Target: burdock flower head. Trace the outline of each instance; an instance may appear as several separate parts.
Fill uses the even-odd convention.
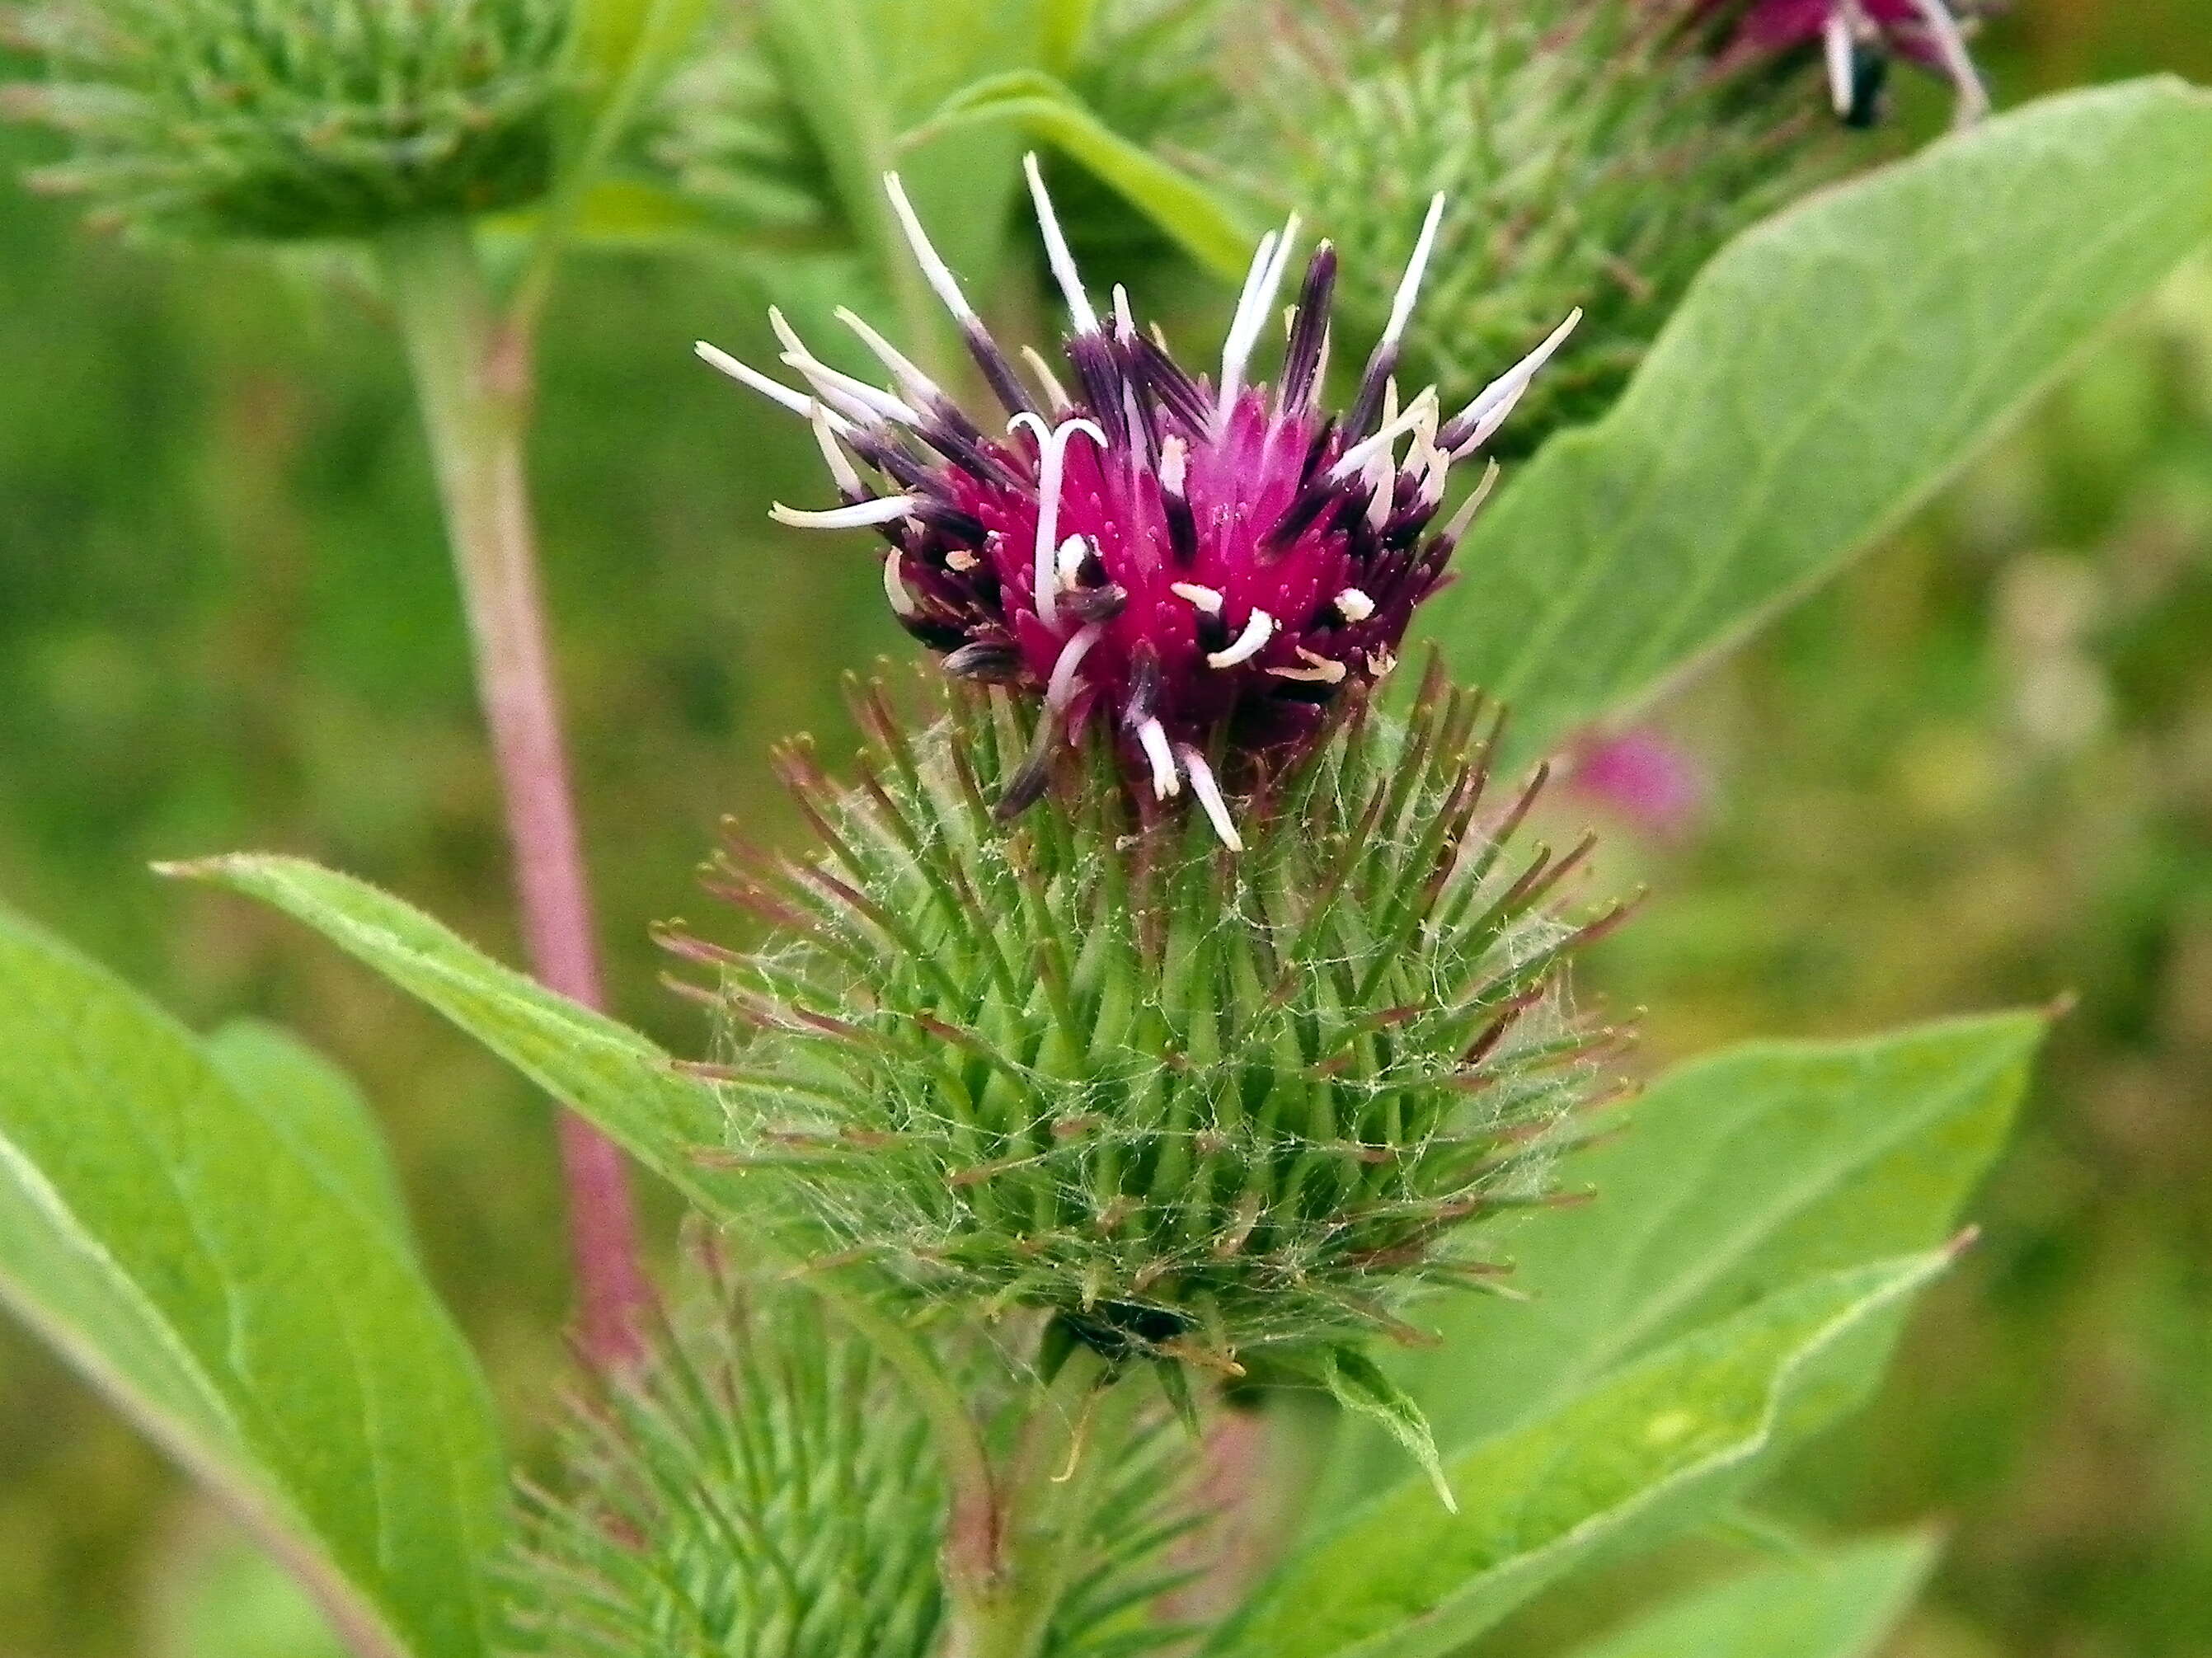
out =
[[[1433,387],[1404,397],[1394,378],[1403,337],[1444,210],[1434,198],[1351,407],[1340,416],[1316,406],[1327,360],[1337,255],[1327,241],[1312,252],[1289,317],[1281,379],[1273,387],[1252,381],[1252,359],[1276,310],[1299,234],[1297,217],[1260,243],[1214,374],[1190,373],[1138,321],[1121,286],[1103,315],[1083,285],[1032,157],[1026,168],[1048,254],[1072,319],[1066,382],[1031,350],[1027,380],[988,331],[923,231],[895,176],[886,183],[928,281],[957,318],[982,376],[1005,410],[1003,435],[967,416],[919,367],[849,312],[842,313],[896,381],[890,391],[832,370],[772,313],[802,393],[702,343],[702,355],[745,384],[811,419],[844,504],[820,512],[775,508],[782,522],[830,531],[872,526],[889,542],[884,583],[899,621],[959,679],[1016,688],[1042,699],[1035,748],[999,805],[1011,817],[1044,791],[1054,755],[1095,727],[1109,733],[1127,771],[1156,802],[1192,793],[1227,844],[1240,841],[1214,768],[1279,750],[1311,735],[1327,706],[1389,673],[1415,607],[1437,587],[1482,491],[1437,530],[1451,467],[1480,451],[1577,321],[1575,314],[1458,410],[1446,414]]]
[[[1936,73],[1952,83],[1957,96],[1957,117],[1961,125],[1977,119],[1989,111],[1989,99],[1966,46],[1964,30],[1948,0],[1752,0],[1747,7],[1735,0],[1698,0],[1707,13],[1741,10],[1727,55],[1737,61],[1784,53],[1817,43],[1825,61],[1832,103],[1838,116],[1850,125],[1867,125],[1876,118],[1890,56],[1893,53]]]
[[[1510,850],[1542,780],[1499,777],[1501,714],[1429,667],[1402,722],[1365,695],[1390,668],[1414,605],[1437,584],[1465,514],[1434,530],[1451,465],[1482,448],[1573,320],[1457,411],[1395,388],[1396,350],[1443,214],[1432,205],[1348,413],[1317,410],[1335,256],[1324,244],[1307,265],[1276,385],[1255,384],[1252,361],[1294,254],[1296,224],[1261,243],[1214,377],[1179,367],[1117,290],[1103,316],[1083,288],[1032,167],[1039,221],[1072,317],[1068,389],[1032,355],[1026,379],[987,334],[892,186],[917,252],[1007,413],[994,436],[854,318],[897,383],[890,392],[833,371],[783,331],[803,393],[707,349],[719,367],[813,421],[844,504],[787,521],[882,532],[892,605],[951,672],[947,717],[909,732],[879,691],[860,703],[870,741],[854,786],[833,784],[803,746],[784,751],[785,775],[820,839],[810,859],[775,859],[732,839],[707,884],[769,926],[769,943],[738,952],[672,929],[665,942],[718,977],[702,994],[726,1019],[728,1051],[698,1071],[722,1089],[728,1141],[700,1155],[760,1175],[760,1212],[782,1215],[800,1253],[872,1260],[928,1301],[1046,1309],[1056,1331],[1110,1356],[1248,1373],[1302,1375],[1370,1402],[1382,1382],[1358,1339],[1408,1328],[1400,1309],[1426,1284],[1495,1285],[1504,1264],[1476,1222],[1555,1197],[1559,1155],[1584,1134],[1596,1042],[1565,1005],[1568,954],[1621,913],[1577,915],[1570,883],[1590,851]],[[1063,773],[1048,808],[1032,811],[1050,766]]]

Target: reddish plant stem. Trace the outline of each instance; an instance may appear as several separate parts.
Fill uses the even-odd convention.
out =
[[[501,325],[465,221],[421,222],[388,233],[380,246],[387,286],[413,371],[468,623],[479,694],[501,792],[525,943],[535,975],[552,990],[595,1009],[605,1000],[538,576],[524,452],[531,401],[531,350],[526,333]],[[635,1208],[621,1152],[596,1127],[564,1107],[557,1124],[581,1351],[601,1371],[623,1369],[642,1354],[641,1318],[652,1295],[641,1263]]]

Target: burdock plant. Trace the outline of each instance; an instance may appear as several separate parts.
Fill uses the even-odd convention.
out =
[[[1546,1199],[1551,1167],[1587,1070],[1559,985],[1567,952],[1591,931],[1560,920],[1557,895],[1590,849],[1515,857],[1505,845],[1542,781],[1494,778],[1502,715],[1428,673],[1403,720],[1376,711],[1414,608],[1435,586],[1482,492],[1437,529],[1450,466],[1479,452],[1573,326],[1571,317],[1459,411],[1443,412],[1433,388],[1401,397],[1393,369],[1446,204],[1431,203],[1348,411],[1316,406],[1338,261],[1325,241],[1307,262],[1273,386],[1253,373],[1298,235],[1296,221],[1261,241],[1214,373],[1178,365],[1117,288],[1103,318],[1085,291],[1033,159],[1028,168],[1038,222],[1071,316],[1064,381],[1032,352],[1026,374],[992,339],[890,179],[918,257],[1003,409],[993,436],[870,330],[896,389],[836,374],[784,331],[801,392],[704,346],[716,365],[812,420],[843,505],[777,515],[812,529],[877,531],[892,610],[963,689],[939,726],[909,736],[878,691],[863,701],[872,744],[856,788],[831,787],[804,749],[786,750],[786,773],[824,844],[818,859],[782,864],[730,847],[712,884],[779,926],[769,947],[744,957],[672,941],[725,967],[717,994],[742,1036],[718,1078],[732,1106],[732,1155],[778,1164],[831,1248],[886,1261],[922,1293],[1044,1309],[1111,1360],[1141,1355],[1238,1376],[1254,1361],[1328,1372],[1360,1365],[1357,1338],[1405,1327],[1398,1309],[1424,1284],[1491,1282],[1504,1266],[1468,1243],[1466,1221]]]
[[[2005,1129],[2041,1019],[2000,1013],[1849,1043],[1747,1047],[1662,1075],[1613,1135],[1614,1033],[1576,1013],[1569,962],[1627,912],[1585,895],[1589,841],[1544,846],[1542,750],[1737,636],[1892,521],[2066,357],[2212,232],[2212,103],[2172,85],[2103,89],[1990,124],[1753,230],[1707,269],[1608,417],[1540,453],[1492,505],[1455,475],[1534,412],[1547,380],[1619,374],[1678,290],[1626,256],[1647,223],[1670,260],[1757,198],[1777,88],[1812,85],[1824,41],[1869,51],[1894,21],[1870,1],[1759,69],[1726,64],[1737,13],[1614,1],[1383,8],[1403,72],[1282,107],[1346,140],[1317,247],[1294,218],[1250,246],[1206,201],[1031,67],[904,136],[869,98],[943,21],[889,0],[763,0],[787,64],[776,167],[842,182],[821,234],[908,244],[898,343],[854,310],[842,351],[774,313],[776,369],[702,355],[811,427],[836,499],[775,509],[786,525],[879,543],[885,602],[940,671],[856,691],[865,750],[847,767],[781,751],[812,843],[776,853],[732,829],[704,875],[746,936],[663,929],[712,1032],[682,1061],[599,1011],[534,585],[522,464],[529,343],[550,267],[680,6],[550,8],[198,2],[69,13],[42,106],[78,132],[80,179],[135,224],[285,235],[365,237],[410,349],[478,643],[539,978],[506,969],[395,897],[292,858],[242,855],[173,867],[276,903],[447,1016],[665,1178],[716,1236],[666,1303],[617,1259],[556,1473],[515,1505],[487,1387],[427,1280],[343,1079],[265,1029],[199,1039],[35,927],[0,921],[0,1294],[230,1504],[366,1658],[477,1658],[521,1649],[641,1658],[1446,1658],[1566,1574],[1667,1536],[1776,1533],[1745,1506],[1752,1483],[1874,1385],[1898,1309],[1956,1253],[1940,1247]],[[1123,288],[1086,284],[1038,162],[1024,171],[1067,331],[1060,361],[1004,349],[988,320],[1009,276],[932,243],[945,123],[1023,124],[1243,273],[1218,361],[1180,360]],[[1872,1632],[1929,1568],[1924,1541],[1831,1550],[1700,1592],[1619,1637],[1634,1650],[1803,1652],[1789,1631]],[[1041,66],[1066,68],[1102,39],[1088,5],[983,10]],[[1353,1429],[1323,1470],[1244,1405],[1297,1389]],[[1019,149],[956,149],[992,246]],[[537,214],[511,283],[460,213],[500,203]],[[1297,195],[1314,155],[1255,137],[1242,161]],[[912,338],[933,289],[971,360],[947,365]],[[1374,13],[1345,7],[1346,54],[1366,51]],[[1492,675],[1519,711],[1451,683]]]

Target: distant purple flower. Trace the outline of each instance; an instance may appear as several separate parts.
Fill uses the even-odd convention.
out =
[[[1691,829],[1705,805],[1708,783],[1695,761],[1681,746],[1650,727],[1636,727],[1592,743],[1579,753],[1569,778],[1571,787],[1645,832],[1665,841],[1677,838]]]
[[[1887,52],[1893,51],[1948,79],[1957,91],[1959,122],[1967,124],[1988,112],[1989,100],[1966,47],[1960,21],[1946,0],[1751,0],[1738,21],[1729,51],[1734,57],[1769,56],[1818,41],[1823,49],[1836,112],[1847,121],[1861,124],[1870,118]],[[1694,0],[1705,11],[1719,10],[1735,3],[1735,0]]]
[[[1580,317],[1578,312],[1455,415],[1443,418],[1433,387],[1402,403],[1392,374],[1444,203],[1435,197],[1350,411],[1339,418],[1313,406],[1325,372],[1337,255],[1326,241],[1312,253],[1291,319],[1279,386],[1249,383],[1251,356],[1276,311],[1299,222],[1262,239],[1230,327],[1218,381],[1180,367],[1156,331],[1140,331],[1118,284],[1108,318],[1093,310],[1032,157],[1027,173],[1047,251],[1074,325],[1065,346],[1072,390],[1030,349],[1027,382],[985,329],[924,233],[895,175],[890,196],[928,282],[956,317],[982,375],[1010,417],[1004,437],[988,433],[857,315],[838,313],[888,369],[896,393],[830,369],[771,311],[788,366],[811,390],[787,387],[702,343],[700,355],[740,381],[811,420],[844,505],[818,513],[775,507],[781,522],[817,528],[875,527],[890,543],[884,586],[897,618],[958,677],[1036,693],[1047,710],[1036,749],[1000,806],[1010,816],[1043,793],[1054,746],[1107,720],[1127,770],[1163,800],[1189,788],[1226,844],[1240,844],[1207,753],[1218,740],[1232,758],[1294,744],[1319,728],[1324,705],[1389,673],[1415,606],[1437,588],[1484,489],[1432,534],[1449,468],[1486,444]]]

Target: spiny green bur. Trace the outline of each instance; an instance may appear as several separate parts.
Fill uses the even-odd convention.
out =
[[[1242,853],[1227,852],[1197,812],[1131,799],[1107,753],[1067,750],[1054,794],[1009,827],[993,807],[1030,746],[1032,716],[1007,698],[964,695],[919,740],[903,734],[878,688],[861,699],[871,744],[852,788],[833,787],[799,747],[783,751],[786,776],[823,842],[811,860],[771,859],[733,844],[709,873],[708,887],[769,921],[769,942],[739,953],[672,931],[670,946],[720,971],[708,999],[727,1015],[729,1054],[697,1071],[718,1082],[729,1114],[728,1146],[702,1157],[762,1172],[762,1201],[787,1200],[825,1250],[879,1260],[923,1297],[1046,1308],[1103,1353],[1183,1359],[1224,1373],[1378,1331],[1415,1336],[1399,1309],[1433,1283],[1498,1287],[1480,1219],[1558,1197],[1550,1178],[1561,1149],[1584,1135],[1598,1042],[1567,1017],[1562,973],[1570,950],[1622,912],[1578,926],[1562,914],[1559,889],[1589,850],[1513,855],[1507,846],[1536,788],[1492,788],[1497,720],[1432,675],[1407,724],[1354,710],[1274,775],[1244,779]]]
[[[904,1385],[796,1284],[741,1280],[703,1239],[643,1370],[597,1388],[570,1415],[560,1448],[559,1493],[526,1490],[521,1544],[510,1566],[508,1651],[585,1658],[729,1658],[733,1655],[782,1654],[801,1658],[930,1658],[943,1649],[946,1613],[938,1568],[948,1498],[923,1418]],[[1060,1658],[1131,1658],[1183,1633],[1146,1620],[1142,1609],[1173,1583],[1164,1551],[1184,1532],[1172,1506],[1182,1488],[1171,1463],[1188,1458],[1179,1436],[1148,1427],[1125,1449],[1086,1536],[1072,1541],[1082,1564],[1045,1649]],[[1008,1373],[988,1352],[971,1343],[945,1351],[971,1404],[986,1413]]]
[[[562,64],[571,7],[560,0],[64,0],[15,16],[10,33],[47,61],[49,82],[7,88],[9,112],[58,127],[73,138],[73,155],[33,175],[40,187],[90,197],[99,218],[155,234],[266,239],[364,236],[406,218],[513,208],[543,195],[550,181]]]
[[[1407,336],[1407,357],[1452,398],[1465,398],[1577,305],[1587,313],[1574,350],[1536,383],[1495,449],[1531,449],[1560,423],[1590,418],[1610,404],[1696,272],[1729,236],[1852,164],[1875,159],[1880,142],[1839,133],[1802,83],[1802,65],[1726,71],[1713,58],[1718,37],[1680,8],[1648,0],[1519,0],[1509,6],[1450,0],[1376,0],[1357,9],[1293,4],[1267,35],[1266,72],[1238,76],[1234,112],[1206,130],[1173,137],[1218,155],[1263,198],[1286,200],[1328,230],[1341,251],[1345,303],[1378,326],[1389,310],[1406,225],[1433,190],[1452,197],[1425,295]]]

